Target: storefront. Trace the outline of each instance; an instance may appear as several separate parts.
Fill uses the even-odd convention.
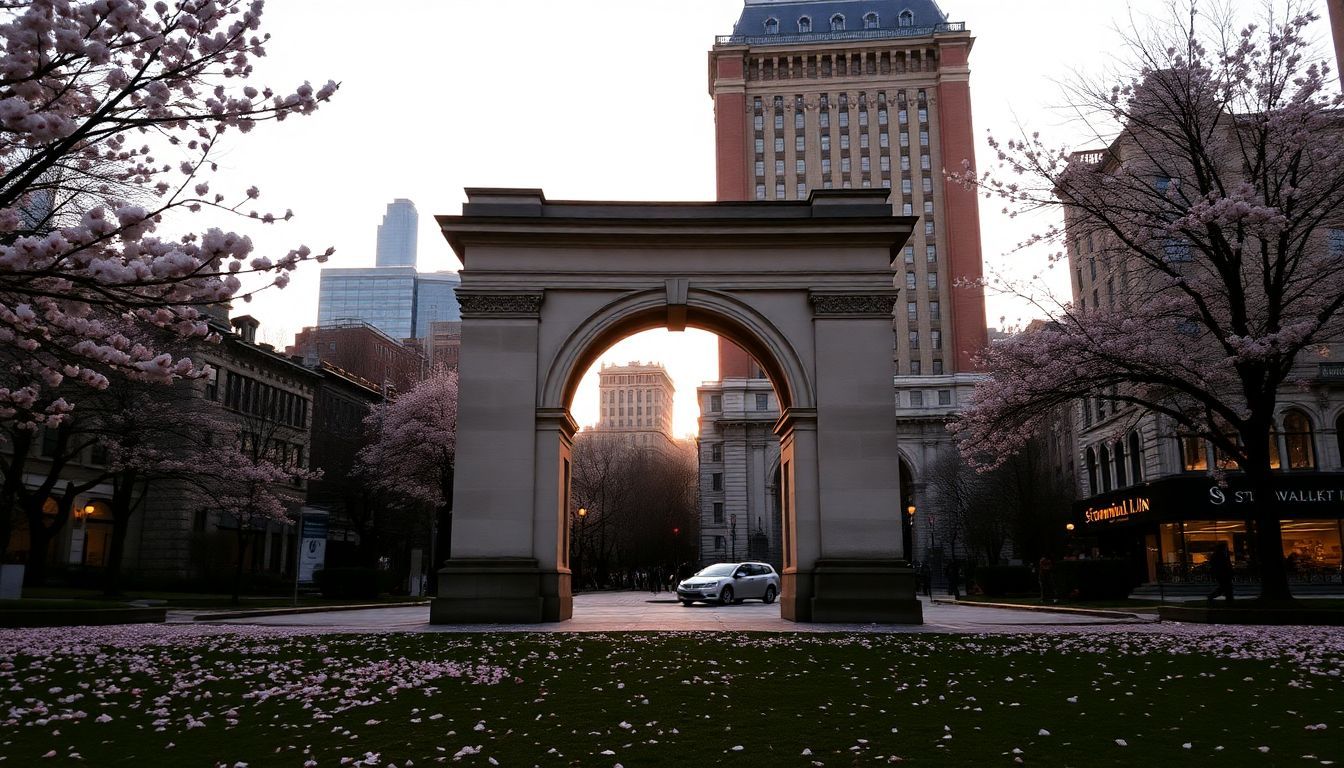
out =
[[[1232,556],[1237,580],[1255,581],[1254,537],[1246,519],[1254,510],[1254,496],[1243,476],[1229,475],[1224,486],[1206,475],[1168,478],[1090,498],[1074,505],[1080,538],[1094,543],[1103,555],[1130,558],[1135,564],[1136,578],[1148,582],[1209,581],[1208,560],[1221,541],[1226,544]],[[1344,534],[1344,473],[1303,473],[1278,476],[1275,488],[1290,579],[1299,583],[1340,583]]]

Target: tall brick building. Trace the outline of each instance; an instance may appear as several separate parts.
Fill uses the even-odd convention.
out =
[[[897,286],[904,291],[893,317],[896,407],[905,448],[902,472],[905,505],[932,512],[937,500],[925,499],[921,474],[942,454],[953,449],[945,426],[974,386],[973,356],[987,345],[983,291],[958,282],[982,276],[978,205],[974,192],[944,180],[944,170],[961,171],[964,161],[975,162],[969,83],[969,56],[974,40],[963,22],[950,21],[934,0],[747,0],[732,34],[718,37],[709,55],[709,91],[714,100],[718,200],[803,200],[816,190],[890,188],[894,215],[920,218],[913,237],[896,259]],[[727,380],[762,378],[759,366],[731,342],[720,341],[720,378]],[[927,516],[905,514],[907,551],[922,560],[938,539],[925,528]],[[712,535],[715,513],[707,506],[702,511],[705,533]],[[724,474],[748,472],[748,467],[722,466]],[[722,456],[741,453],[724,443]]]

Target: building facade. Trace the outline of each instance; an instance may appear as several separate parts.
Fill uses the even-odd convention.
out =
[[[456,321],[440,321],[432,322],[429,326],[429,333],[425,340],[425,350],[430,368],[443,367],[454,370],[458,368],[461,345],[461,320]]]
[[[389,205],[382,221],[377,230],[376,265],[380,267],[391,267],[408,266],[414,268],[417,264],[418,214],[413,202],[407,199],[396,199]]]
[[[1078,496],[1074,511],[1080,536],[1105,554],[1131,560],[1135,581],[1152,584],[1210,581],[1209,558],[1220,544],[1227,545],[1238,580],[1255,581],[1254,534],[1247,521],[1253,516],[1253,494],[1236,463],[1201,436],[1189,434],[1175,419],[1113,400],[1115,390],[1078,401],[1069,414],[1075,441],[1068,463],[1075,471]],[[1344,553],[1344,364],[1339,363],[1344,343],[1322,344],[1318,354],[1300,355],[1279,392],[1271,428],[1271,466],[1279,472],[1275,481],[1290,581],[1340,584]],[[1160,300],[1163,275],[1140,260],[1109,232],[1073,209],[1066,209],[1064,229],[1075,312],[1123,312],[1137,303]],[[1139,146],[1127,132],[1107,148],[1077,153],[1071,160],[1098,174],[1117,173],[1123,166],[1129,178],[1142,178],[1160,193],[1171,183],[1160,169],[1152,166],[1152,146]],[[1201,268],[1191,244],[1170,236],[1161,242],[1166,269],[1178,273]],[[1344,227],[1338,224],[1314,232],[1310,246],[1337,263],[1344,262]],[[1187,365],[1200,366],[1194,341]]]
[[[668,452],[677,449],[672,430],[674,386],[664,367],[657,363],[632,362],[624,365],[603,365],[599,372],[599,391],[600,405],[599,420],[592,431],[597,433],[618,434],[630,444],[641,449]]]
[[[904,290],[893,316],[894,397],[903,456],[902,467],[906,557],[920,562],[939,549],[939,538],[924,527],[937,510],[937,499],[927,497],[921,475],[939,457],[955,451],[945,424],[956,415],[977,380],[972,359],[987,345],[983,290],[969,286],[983,274],[976,194],[944,179],[944,171],[974,167],[974,140],[969,91],[969,56],[974,40],[963,23],[951,21],[934,0],[748,0],[731,35],[718,37],[709,57],[709,91],[714,100],[719,200],[804,200],[815,190],[888,188],[894,215],[920,219],[899,257],[898,288]],[[720,341],[720,376],[726,379],[760,377],[760,369],[740,348]],[[728,477],[746,478],[749,467],[723,467]],[[714,511],[703,508],[707,527]]]
[[[302,329],[296,336],[294,344],[285,350],[287,355],[300,359],[307,368],[318,369],[325,364],[349,373],[356,378],[372,382],[381,390],[407,391],[423,378],[428,368],[428,362],[420,352],[384,333],[369,323],[353,320]]]
[[[330,268],[321,270],[318,321],[318,326],[331,326],[359,321],[372,325],[385,334],[397,340],[426,337],[431,323],[442,321],[460,321],[461,317],[455,291],[460,282],[460,276],[455,272],[417,273],[413,267],[346,268]]]
[[[456,289],[461,283],[461,277],[455,272],[418,273],[415,283],[415,303],[414,336],[419,339],[428,338],[433,323],[446,322],[461,322],[460,306],[456,297]]]
[[[772,384],[763,376],[755,378],[728,378],[701,386],[696,390],[701,413],[699,421],[699,487],[701,504],[700,549],[701,564],[749,559],[769,562],[778,570],[783,568],[780,496],[780,444],[773,430],[781,415]]]

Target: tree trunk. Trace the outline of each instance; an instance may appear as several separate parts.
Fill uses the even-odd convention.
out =
[[[112,540],[107,562],[104,571],[104,595],[110,597],[121,596],[121,571],[124,560],[125,544],[133,508],[134,489],[137,483],[135,470],[122,471],[114,480],[114,490],[111,503],[113,521]]]
[[[5,459],[3,484],[0,488],[0,563],[8,561],[9,547],[15,519],[21,514],[18,502],[18,491],[23,481],[23,471],[32,442],[32,433],[25,430],[19,430],[10,435],[9,455]]]
[[[238,554],[236,560],[232,594],[232,605],[240,605],[241,582],[248,540],[249,531],[245,528],[240,519],[237,531]]]
[[[1274,494],[1274,479],[1271,471],[1265,470],[1252,473],[1250,478],[1255,501],[1255,510],[1253,519],[1255,555],[1261,584],[1259,598],[1264,601],[1288,602],[1293,600],[1288,578],[1286,563],[1283,552],[1281,524],[1279,519],[1277,499]]]

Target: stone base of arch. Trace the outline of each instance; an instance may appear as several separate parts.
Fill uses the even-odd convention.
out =
[[[781,614],[786,620],[821,623],[922,624],[922,607],[916,595],[914,570],[904,561],[883,559],[829,558],[817,561],[810,572],[787,571],[782,577]]]
[[[431,624],[459,624],[492,623],[522,624],[563,621],[572,617],[573,605],[569,572],[545,571],[535,558],[469,558],[448,560],[438,574],[438,596],[431,603]]]

